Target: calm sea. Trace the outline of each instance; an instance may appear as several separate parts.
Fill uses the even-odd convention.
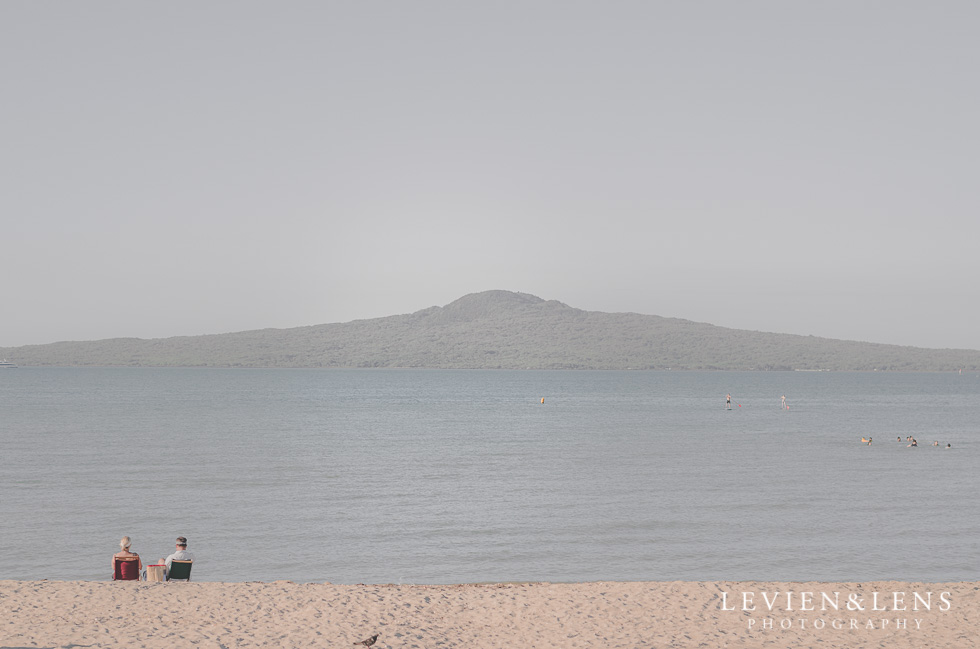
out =
[[[176,535],[188,536],[196,580],[362,583],[444,583],[500,581],[687,580],[980,580],[980,375],[970,374],[328,370],[117,369],[20,368],[0,371],[0,579],[105,579],[120,536],[130,535],[145,564],[171,553]],[[732,393],[733,410],[725,410],[725,393]],[[918,448],[907,448],[907,435],[917,437]]]

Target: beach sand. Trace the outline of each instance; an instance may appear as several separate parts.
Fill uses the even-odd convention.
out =
[[[561,648],[565,647],[640,648],[696,647],[957,648],[977,647],[980,624],[980,582],[929,584],[898,582],[830,583],[723,582],[606,582],[571,584],[544,583],[428,586],[299,584],[290,582],[194,583],[0,581],[0,647],[161,647],[353,647],[353,643],[380,632],[376,648]],[[821,592],[833,598],[838,591],[841,610],[821,610]],[[798,611],[802,592],[813,592],[813,611]],[[924,610],[912,593],[931,598],[931,610]],[[764,600],[776,592],[782,593],[769,613]],[[874,592],[887,611],[871,611]],[[866,610],[846,610],[850,595]],[[755,611],[742,611],[746,592]],[[795,593],[787,611],[786,591]],[[769,618],[773,628],[762,628]]]

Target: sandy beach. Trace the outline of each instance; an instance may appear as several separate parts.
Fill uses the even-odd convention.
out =
[[[571,584],[401,585],[341,585],[282,582],[194,583],[0,581],[0,648],[29,647],[352,647],[354,642],[380,633],[376,647],[406,648],[467,647],[475,649],[497,647],[686,647],[965,648],[978,646],[977,631],[980,620],[980,582],[930,584],[899,582],[832,583],[720,582],[604,582]]]

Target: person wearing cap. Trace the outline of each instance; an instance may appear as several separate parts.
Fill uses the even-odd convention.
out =
[[[176,551],[170,555],[165,560],[167,574],[170,574],[171,565],[173,560],[184,561],[189,560],[193,562],[194,558],[193,554],[187,551],[187,539],[182,536],[176,538]]]

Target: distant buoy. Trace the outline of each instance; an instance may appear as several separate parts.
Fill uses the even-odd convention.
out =
[[[541,399],[541,404],[544,404],[545,400],[545,399],[543,396]]]

